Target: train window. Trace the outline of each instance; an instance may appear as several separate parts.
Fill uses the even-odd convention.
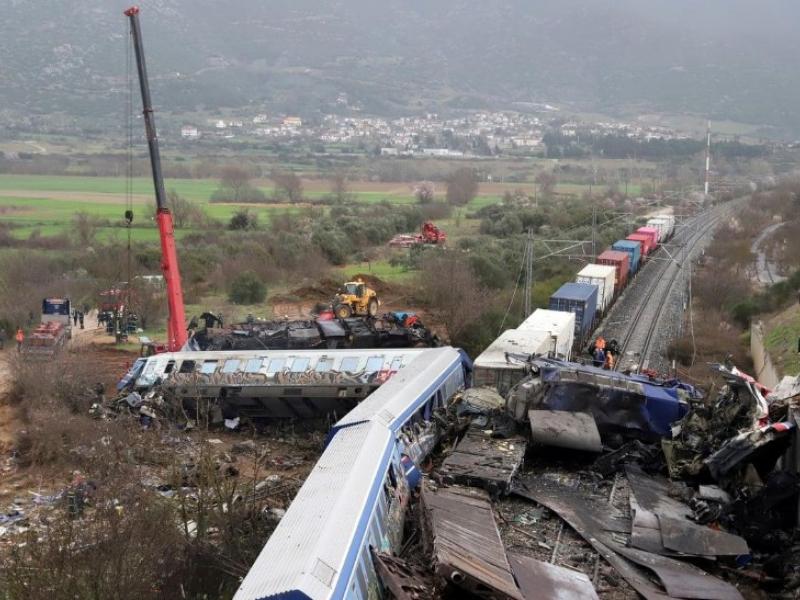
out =
[[[174,368],[175,364],[175,360],[170,360],[167,364],[164,371],[164,374],[168,374],[172,372]]]
[[[333,366],[333,358],[322,358],[318,360],[315,369],[315,371],[319,373],[327,372],[331,370]]]
[[[236,359],[232,359],[226,361],[222,370],[223,373],[233,373],[237,371],[241,362],[240,360]]]
[[[356,574],[358,582],[358,588],[359,594],[357,595],[361,598],[366,598],[368,593],[366,573],[365,570],[365,565],[360,560],[356,569]]]
[[[381,370],[384,364],[384,358],[379,356],[377,357],[370,357],[367,362],[365,371],[368,373],[374,373]]]
[[[276,373],[280,371],[285,367],[286,359],[282,358],[275,358],[270,361],[267,371],[268,374],[272,374]]]
[[[342,359],[339,370],[342,372],[347,372],[351,373],[356,372],[358,365],[359,359],[356,357],[347,357]]]
[[[303,372],[307,370],[311,359],[303,357],[305,358],[295,358],[292,363],[291,372],[298,373]]]
[[[194,372],[195,366],[195,361],[191,360],[184,360],[181,364],[179,369],[179,373],[190,373]]]
[[[216,370],[217,365],[217,361],[205,361],[201,367],[201,373],[208,375],[213,374]]]
[[[397,481],[394,469],[394,466],[390,464],[389,467],[388,472],[388,476],[390,483],[393,488],[397,488]]]
[[[245,371],[247,373],[255,373],[259,371],[263,363],[262,359],[249,359],[246,364]]]
[[[390,366],[390,370],[393,371],[398,371],[402,366],[402,357],[395,357],[392,361]]]
[[[431,418],[433,408],[434,396],[432,396],[427,401],[424,406],[423,415],[423,419],[427,421]]]

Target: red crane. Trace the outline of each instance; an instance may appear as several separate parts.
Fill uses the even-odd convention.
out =
[[[167,344],[168,350],[172,352],[180,350],[187,340],[187,334],[181,281],[176,249],[173,221],[170,211],[166,204],[166,198],[157,136],[148,81],[139,18],[139,8],[134,6],[123,12],[129,19],[137,66],[143,107],[143,114],[149,151],[157,207],[156,216],[160,237],[162,253],[161,265],[166,285],[169,313],[167,328],[168,340]]]

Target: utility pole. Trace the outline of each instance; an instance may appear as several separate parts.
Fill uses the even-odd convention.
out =
[[[528,230],[524,253],[525,269],[524,304],[524,312],[523,319],[525,319],[531,314],[532,310],[533,267],[535,259],[534,254],[533,231],[531,227]]]
[[[592,258],[593,262],[596,261],[597,256],[596,247],[597,213],[596,205],[592,199]]]
[[[706,200],[709,194],[710,163],[711,141],[711,121],[709,120],[707,124],[707,145],[706,149],[705,172],[704,192]]]

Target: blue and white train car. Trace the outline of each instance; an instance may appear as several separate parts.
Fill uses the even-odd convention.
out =
[[[446,401],[457,391],[465,386],[467,375],[466,370],[472,367],[462,351],[451,347],[444,347],[426,350],[416,357],[388,381],[336,423],[331,430],[331,437],[344,428],[365,422],[377,422],[387,427],[396,435],[415,413],[424,420],[429,420],[433,410],[444,406]]]
[[[319,460],[238,589],[234,600],[280,599],[287,600],[322,600],[348,598],[361,600],[380,597],[379,585],[370,553],[370,547],[387,551],[398,551],[402,538],[403,517],[410,495],[408,483],[401,474],[400,453],[388,428],[367,422],[347,428],[335,436]]]
[[[324,452],[238,590],[234,600],[256,600],[272,598],[312,600],[350,598],[360,600],[380,597],[380,590],[369,548],[397,552],[402,541],[404,516],[411,494],[419,479],[417,466],[434,447],[437,436],[432,414],[468,383],[469,359],[452,347],[425,350],[334,426]]]

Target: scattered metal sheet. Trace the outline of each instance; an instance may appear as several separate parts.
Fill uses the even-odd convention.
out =
[[[696,567],[670,558],[627,547],[615,541],[607,531],[604,521],[608,512],[606,508],[594,507],[573,490],[555,485],[544,486],[531,479],[521,482],[521,487],[513,489],[515,493],[544,505],[554,511],[594,547],[597,542],[626,559],[654,572],[662,583],[666,591],[666,595],[656,590],[661,597],[714,600],[744,600],[736,588]],[[621,575],[644,596],[648,599],[653,592],[651,588],[646,594],[637,588],[642,582],[633,577],[630,580],[624,571],[620,571]]]
[[[477,429],[470,429],[456,447],[452,454],[443,461],[440,472],[446,482],[467,485],[480,485],[492,492],[506,491],[509,487],[512,479],[522,464],[526,447],[526,441],[520,437],[513,437],[504,439],[494,438]]]
[[[729,533],[690,523],[684,520],[673,519],[666,517],[659,517],[662,542],[665,548],[685,554],[691,554],[703,556],[737,556],[749,554],[749,547],[743,538]]]
[[[434,490],[425,482],[422,492],[423,517],[431,544],[436,575],[478,597],[493,600],[507,599],[524,600],[515,582],[495,520],[488,494],[482,490],[453,487]]]
[[[526,556],[508,553],[508,557],[513,572],[523,596],[529,600],[598,600],[597,594],[591,581],[588,576],[570,569],[549,564]]]
[[[431,586],[426,575],[422,570],[410,565],[405,561],[397,557],[384,553],[378,552],[372,547],[372,553],[376,571],[384,586],[393,595],[396,600],[423,600],[431,597]]]
[[[543,505],[559,515],[595,549],[635,590],[647,600],[674,600],[674,598],[655,586],[646,576],[629,561],[610,549],[604,542],[612,540],[603,533],[603,524],[592,519],[591,510],[579,497],[576,507],[570,492],[567,488],[539,489],[530,480],[513,487],[513,493]]]
[[[631,494],[630,498],[632,519],[630,534],[630,542],[632,546],[649,552],[660,553],[664,553],[665,549],[662,543],[660,525],[656,515],[639,507],[635,500],[634,496]]]
[[[636,502],[639,514],[644,510],[657,516],[660,533],[660,544],[667,551],[699,556],[735,556],[749,554],[749,549],[745,540],[738,536],[697,524],[688,519],[693,514],[690,507],[668,496],[668,481],[661,479],[647,476],[636,467],[628,466],[626,470],[632,498],[632,511]],[[632,541],[634,546],[653,552],[669,554],[654,547],[654,538],[651,534],[645,537],[638,535]],[[634,515],[634,527],[637,521]]]
[[[532,441],[541,445],[566,448],[591,452],[602,452],[603,446],[594,417],[590,413],[549,410],[530,410],[528,414],[532,433]]]

